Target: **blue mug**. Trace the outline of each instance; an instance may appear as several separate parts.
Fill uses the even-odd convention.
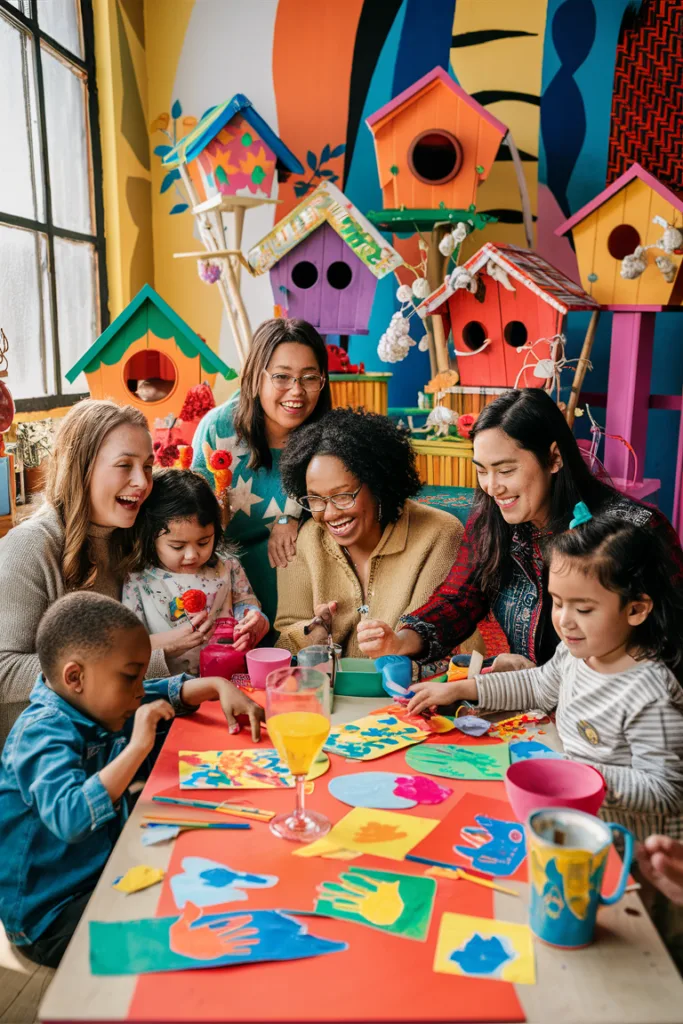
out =
[[[385,691],[392,699],[405,700],[412,698],[415,694],[411,689],[413,665],[412,661],[409,657],[394,655],[386,655],[375,660],[375,668],[382,673],[382,685]]]
[[[526,826],[530,884],[530,924],[532,932],[546,944],[567,949],[577,949],[589,945],[593,939],[598,906],[615,904],[625,892],[634,846],[634,836],[621,825],[603,822],[594,816],[578,810],[557,807],[533,811],[528,819]],[[601,886],[614,833],[622,833],[624,840],[623,868],[617,887],[610,897],[602,897]]]

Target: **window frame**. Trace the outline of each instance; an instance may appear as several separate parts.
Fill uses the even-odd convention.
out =
[[[92,0],[79,0],[84,58],[79,57],[41,29],[37,18],[36,0],[28,0],[29,16],[6,0],[0,0],[0,11],[14,24],[29,34],[33,49],[42,179],[37,182],[43,191],[45,221],[35,220],[0,211],[0,226],[23,228],[46,235],[49,266],[49,304],[52,332],[53,359],[57,393],[40,397],[15,400],[16,412],[43,411],[70,406],[87,396],[87,392],[76,394],[62,394],[63,371],[60,352],[54,239],[58,238],[92,244],[97,257],[97,289],[96,304],[99,310],[100,333],[109,325],[108,295],[102,178],[103,172],[94,48],[94,30]],[[43,41],[60,58],[81,71],[85,76],[92,179],[91,183],[94,220],[94,234],[87,234],[56,226],[53,221],[42,55]]]

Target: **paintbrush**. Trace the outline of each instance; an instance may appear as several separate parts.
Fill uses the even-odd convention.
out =
[[[249,818],[253,820],[268,822],[275,816],[276,812],[262,809],[232,805],[227,802],[215,802],[171,797],[155,796],[151,799],[156,802],[203,809],[204,810],[214,810],[221,813],[238,817]]]

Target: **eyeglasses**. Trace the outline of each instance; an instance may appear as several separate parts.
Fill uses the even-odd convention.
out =
[[[332,496],[327,497],[315,495],[306,495],[296,499],[297,503],[307,510],[313,512],[324,512],[328,503],[332,503],[334,507],[340,510],[348,509],[354,506],[358,495],[363,486],[362,483],[354,493],[342,493]]]
[[[262,371],[269,377],[275,389],[280,392],[285,392],[292,389],[299,381],[305,391],[311,393],[315,393],[321,391],[325,383],[325,376],[320,374],[312,373],[305,374],[298,377],[282,373],[269,374],[266,370]]]

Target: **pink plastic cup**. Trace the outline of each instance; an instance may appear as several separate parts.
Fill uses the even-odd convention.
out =
[[[601,774],[591,766],[569,760],[532,759],[512,764],[506,773],[505,784],[508,798],[518,820],[524,822],[533,810],[549,807],[566,807],[596,815],[602,804],[606,793],[606,783]]]
[[[247,652],[246,657],[247,667],[252,687],[265,690],[267,677],[273,670],[289,667],[291,663],[291,655],[289,651],[273,648],[258,648]]]

